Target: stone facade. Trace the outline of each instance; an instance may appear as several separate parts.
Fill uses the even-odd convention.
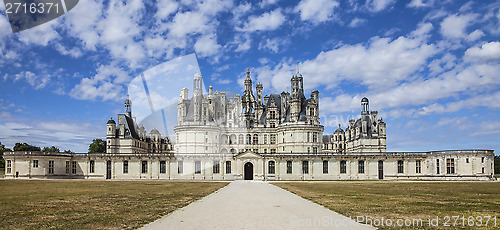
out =
[[[112,118],[107,122],[106,153],[91,154],[85,153],[72,154],[32,152],[7,152],[3,154],[6,161],[5,178],[54,178],[143,179],[208,180],[381,180],[408,179],[439,180],[494,180],[493,162],[494,150],[456,150],[421,152],[386,152],[386,125],[376,111],[370,111],[368,98],[361,99],[361,117],[351,121],[345,130],[340,127],[331,135],[323,135],[323,128],[319,119],[319,91],[312,91],[309,99],[304,96],[302,75],[298,72],[291,77],[291,93],[285,92],[263,96],[263,86],[257,83],[254,94],[248,69],[243,95],[228,96],[225,92],[214,91],[210,85],[207,95],[202,94],[202,75],[196,74],[193,80],[193,95],[190,99],[188,88],[182,89],[178,104],[177,118],[178,124],[175,128],[175,143],[155,129],[148,133],[143,126],[139,127],[132,115],[132,103],[128,98],[125,102],[125,114],[119,114],[116,123]]]

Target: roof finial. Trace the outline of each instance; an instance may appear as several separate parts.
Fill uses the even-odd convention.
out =
[[[296,69],[297,73],[301,72],[299,70],[299,63],[301,62],[297,62]]]
[[[341,124],[339,122],[338,126],[339,124],[339,128],[341,128]]]

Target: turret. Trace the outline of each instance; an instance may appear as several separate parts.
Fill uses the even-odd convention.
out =
[[[107,126],[107,138],[112,138],[116,137],[116,123],[111,117],[109,121],[108,119]]]
[[[364,115],[368,115],[369,111],[369,102],[367,98],[365,97],[363,97],[361,101],[361,114]]]
[[[131,109],[132,105],[132,101],[131,101],[128,96],[127,99],[126,99],[124,104],[125,106],[125,115],[129,116],[127,117],[132,117],[132,113]]]

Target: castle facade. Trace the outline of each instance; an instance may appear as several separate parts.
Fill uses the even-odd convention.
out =
[[[361,100],[361,114],[358,120],[351,119],[345,130],[340,127],[330,135],[323,135],[324,128],[319,121],[319,91],[313,90],[307,99],[304,92],[302,75],[298,72],[290,78],[291,91],[278,94],[263,95],[263,84],[256,84],[254,93],[249,70],[247,70],[243,95],[228,96],[226,92],[214,91],[211,85],[207,94],[203,94],[203,80],[201,74],[196,74],[193,79],[192,97],[187,88],[181,89],[177,109],[177,124],[174,128],[175,142],[164,136],[156,129],[147,132],[143,126],[139,126],[132,114],[132,100],[125,100],[125,112],[118,115],[117,121],[110,119],[106,125],[106,153],[79,153],[5,152],[6,165],[5,178],[60,178],[137,179],[219,180],[387,180],[405,179],[434,180],[494,180],[493,150],[453,150],[422,152],[386,152],[386,124],[378,115],[378,111],[369,111],[369,101],[366,97]]]

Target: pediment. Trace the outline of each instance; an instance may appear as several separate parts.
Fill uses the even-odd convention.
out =
[[[262,158],[262,156],[251,151],[246,151],[248,152],[244,152],[237,155],[236,158]]]

